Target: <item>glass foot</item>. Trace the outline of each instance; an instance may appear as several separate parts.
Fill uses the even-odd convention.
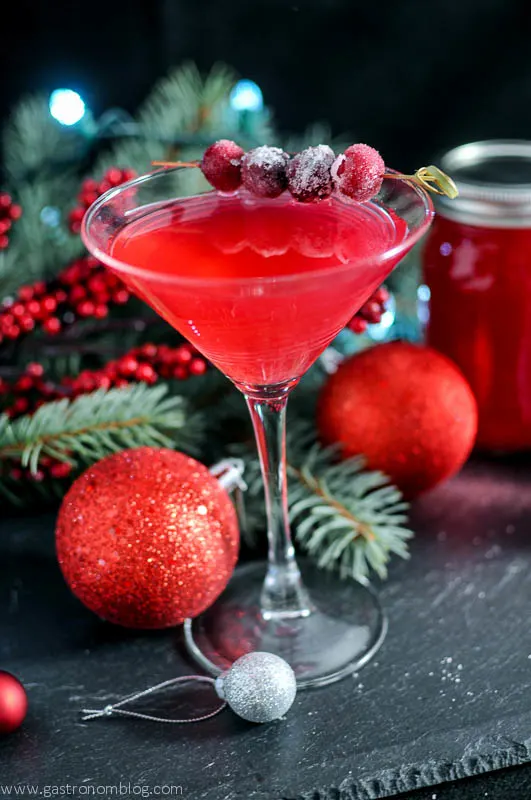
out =
[[[307,617],[265,620],[260,609],[260,596],[266,570],[266,562],[254,562],[237,568],[226,590],[211,608],[194,620],[186,620],[184,629],[187,648],[196,661],[211,674],[216,675],[229,668],[234,661],[246,653],[257,650],[275,653],[285,659],[293,667],[299,688],[318,687],[337,681],[360,668],[372,658],[383,642],[387,629],[387,621],[376,596],[370,588],[350,579],[342,580],[335,574],[327,573],[302,558],[298,563],[304,584],[310,595],[313,609]]]

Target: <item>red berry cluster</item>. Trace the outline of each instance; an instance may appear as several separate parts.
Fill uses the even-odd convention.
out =
[[[107,316],[110,304],[124,304],[129,300],[130,293],[120,279],[101,265],[92,256],[85,256],[72,263],[51,282],[38,281],[32,285],[24,286],[19,289],[17,298],[6,300],[0,308],[0,344],[4,339],[15,340],[39,326],[49,335],[56,335],[67,325],[84,318],[102,319]]]
[[[361,308],[348,324],[348,328],[357,334],[361,334],[365,332],[369,324],[377,324],[380,322],[390,295],[386,288],[382,286],[377,290]]]
[[[84,370],[76,378],[64,378],[61,383],[62,387],[67,387],[71,395],[75,396],[102,388],[106,389],[126,387],[133,382],[155,383],[160,379],[171,379],[184,380],[191,376],[203,375],[207,370],[207,363],[202,355],[190,343],[184,343],[175,348],[147,343],[131,350],[119,359],[108,362],[102,369],[92,371]]]
[[[134,382],[156,383],[160,379],[184,380],[190,377],[204,374],[208,368],[206,360],[190,343],[184,343],[176,347],[147,343],[131,350],[118,359],[110,361],[101,369],[93,370],[84,370],[74,377],[66,376],[57,385],[45,380],[43,366],[38,363],[30,363],[22,375],[13,383],[0,379],[0,396],[6,398],[2,412],[13,418],[33,413],[43,404],[66,397],[71,398],[99,389],[122,388]]]
[[[334,189],[359,202],[366,202],[380,190],[385,172],[385,164],[377,150],[365,144],[355,144],[346,149],[344,153],[336,157],[331,148],[325,145],[307,148],[292,158],[279,147],[261,146],[246,152],[231,140],[218,140],[205,151],[200,165],[204,175],[215,189],[225,192],[234,191],[242,186],[254,195],[267,198],[275,198],[288,189],[294,198],[301,202],[311,202],[328,198]]]
[[[21,206],[14,203],[10,195],[5,192],[0,192],[0,250],[6,249],[9,244],[9,238],[8,234],[14,221],[18,220],[22,214],[22,210]]]
[[[1,411],[13,418],[35,411],[46,402],[54,400],[63,395],[50,383],[44,380],[44,368],[39,363],[29,363],[23,375],[12,384],[0,378],[0,400],[7,398],[9,406]],[[39,469],[33,474],[29,468],[21,466],[20,460],[13,458],[7,471],[8,476],[14,481],[27,480],[41,482],[48,477],[59,479],[68,477],[72,470],[72,465],[47,456],[42,456],[39,460]]]
[[[107,171],[101,181],[90,178],[83,181],[80,192],[78,196],[78,205],[68,214],[68,222],[71,233],[78,234],[81,228],[81,224],[84,216],[87,210],[97,199],[101,195],[110,189],[130,180],[136,177],[136,171],[129,169],[121,169],[117,167],[111,167]]]
[[[148,343],[133,349],[120,358],[109,362],[100,370],[85,370],[75,377],[64,377],[58,385],[45,380],[43,365],[30,362],[21,376],[11,383],[0,378],[0,406],[5,406],[1,411],[12,419],[35,412],[43,404],[67,397],[72,398],[98,389],[123,388],[134,382],[156,383],[160,379],[171,379],[184,380],[190,377],[204,374],[208,368],[206,360],[190,343],[184,343],[174,348],[164,345],[156,345]],[[22,467],[19,460],[13,459],[8,475],[15,480],[29,479],[39,482],[48,477],[57,479],[68,477],[72,470],[70,464],[45,456],[39,459],[39,470],[34,474]]]

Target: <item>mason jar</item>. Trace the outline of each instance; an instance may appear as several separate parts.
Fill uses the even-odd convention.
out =
[[[531,449],[531,141],[499,140],[469,143],[447,152],[440,161],[440,167],[456,181],[460,195],[455,201],[441,196],[436,203],[438,212],[423,251],[424,280],[429,288],[430,302],[427,330],[427,343],[451,358],[461,369],[469,381],[478,402],[479,422],[477,445],[483,450],[507,452]]]

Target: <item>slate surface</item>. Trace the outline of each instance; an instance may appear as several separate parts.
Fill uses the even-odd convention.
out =
[[[357,676],[321,690],[301,693],[285,721],[263,727],[247,725],[229,712],[195,726],[167,726],[126,720],[80,723],[77,712],[81,706],[101,703],[189,670],[181,652],[179,632],[138,635],[99,622],[68,593],[53,557],[53,519],[11,519],[0,524],[0,666],[17,674],[27,685],[32,709],[22,730],[0,741],[0,784],[31,783],[46,786],[105,786],[130,784],[129,797],[170,785],[182,788],[182,796],[208,800],[328,800],[387,797],[425,787],[531,760],[531,639],[528,622],[531,605],[531,472],[528,464],[477,463],[468,466],[461,476],[417,502],[412,519],[417,533],[410,562],[395,563],[389,580],[381,589],[390,620],[390,631],[381,653]],[[420,792],[419,799],[458,797],[449,786]]]

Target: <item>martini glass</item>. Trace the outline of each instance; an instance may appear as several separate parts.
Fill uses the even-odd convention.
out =
[[[362,666],[379,649],[386,632],[386,619],[370,586],[320,570],[304,559],[296,560],[288,522],[285,440],[285,414],[288,395],[308,368],[428,228],[434,210],[424,189],[404,179],[386,178],[377,197],[364,205],[336,195],[319,203],[297,203],[287,192],[275,199],[256,198],[243,190],[228,195],[197,187],[197,171],[176,168],[157,171],[111,190],[97,200],[84,219],[82,236],[87,248],[214,363],[244,393],[253,422],[265,489],[269,554],[267,563],[255,562],[237,568],[228,586],[216,603],[198,618],[185,621],[185,637],[189,651],[210,674],[219,674],[241,655],[254,650],[274,652],[290,662],[300,687],[321,686],[339,679]]]

